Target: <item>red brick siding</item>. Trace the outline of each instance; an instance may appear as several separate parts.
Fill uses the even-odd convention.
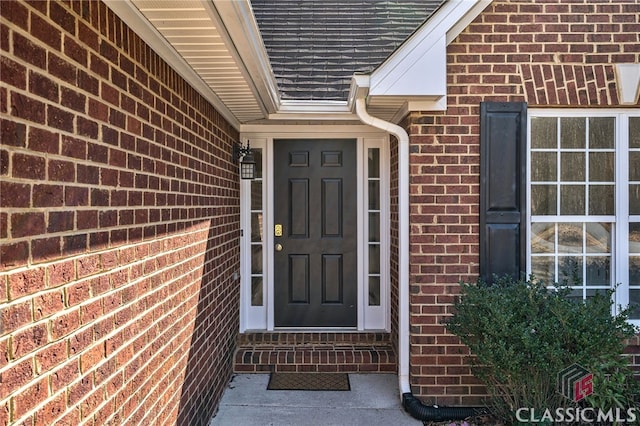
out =
[[[520,70],[528,102],[532,105],[540,105],[551,106],[555,105],[590,106],[616,105],[619,103],[615,80],[615,68],[613,64],[586,65],[580,65],[520,64]]]
[[[239,133],[101,2],[3,2],[0,6],[0,110],[1,114],[0,193],[0,424],[53,424],[57,419],[66,424],[207,424],[230,375],[238,328],[239,212],[239,180],[230,153]]]
[[[447,333],[442,323],[449,313],[460,281],[475,281],[478,275],[479,249],[479,105],[481,101],[527,101],[530,107],[583,106],[595,107],[618,106],[618,97],[612,63],[640,62],[639,20],[640,1],[605,2],[557,1],[495,1],[462,33],[448,47],[448,109],[442,113],[412,113],[405,121],[410,134],[411,154],[410,220],[411,224],[411,382],[414,392],[428,402],[449,405],[481,405],[485,390],[471,375],[465,359],[468,351],[455,337]]]

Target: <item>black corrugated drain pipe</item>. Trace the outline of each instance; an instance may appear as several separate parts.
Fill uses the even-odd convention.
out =
[[[403,393],[402,397],[404,409],[414,418],[423,421],[437,421],[462,420],[479,415],[488,414],[487,408],[473,407],[443,407],[435,405],[431,406],[424,405],[418,398],[414,397],[412,393]]]
[[[387,132],[395,136],[398,142],[398,180],[397,184],[398,200],[398,242],[398,282],[409,282],[409,151],[409,136],[405,129],[395,124],[370,115],[367,110],[366,97],[369,91],[370,83],[370,75],[354,74],[352,85],[357,88],[354,98],[355,110],[358,117],[363,123]],[[463,420],[469,417],[488,413],[484,408],[426,406],[410,393],[409,376],[409,297],[408,286],[399,286],[398,305],[398,341],[399,351],[398,374],[403,406],[408,413],[418,420],[429,421]]]

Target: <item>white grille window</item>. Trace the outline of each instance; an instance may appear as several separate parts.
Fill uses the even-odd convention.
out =
[[[529,163],[528,167],[529,223],[529,272],[545,282],[566,284],[573,287],[573,297],[584,298],[619,284],[616,303],[625,306],[629,303],[640,306],[640,118],[638,112],[626,113],[615,111],[529,111]],[[640,309],[633,312],[631,319],[640,320]]]
[[[251,306],[264,306],[264,291],[263,244],[265,239],[264,230],[265,228],[263,206],[263,184],[262,161],[262,149],[254,149],[253,154],[256,162],[255,177],[250,183],[251,187],[251,199],[250,203],[251,215]]]

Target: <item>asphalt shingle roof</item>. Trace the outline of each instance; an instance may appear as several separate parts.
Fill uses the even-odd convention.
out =
[[[250,0],[283,100],[310,100],[343,101],[347,100],[352,75],[356,72],[369,73],[379,65],[409,37],[445,0]]]

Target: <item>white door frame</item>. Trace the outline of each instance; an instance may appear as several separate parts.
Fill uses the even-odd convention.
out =
[[[273,308],[274,292],[273,285],[274,279],[273,190],[273,140],[281,139],[356,139],[357,147],[358,263],[358,312],[356,328],[324,328],[320,330],[345,331],[355,331],[390,330],[390,273],[389,256],[390,238],[389,225],[390,221],[389,204],[389,157],[390,151],[388,134],[364,125],[314,126],[258,126],[259,128],[241,132],[241,140],[246,144],[248,140],[252,149],[262,149],[262,242],[253,244],[254,248],[262,247],[262,283],[262,306],[251,306],[252,273],[251,269],[252,255],[251,230],[251,181],[240,181],[240,216],[242,233],[240,247],[241,265],[240,278],[240,331],[256,330],[271,331],[281,329],[274,327],[274,315]],[[380,306],[369,306],[368,285],[368,193],[367,189],[368,179],[367,157],[369,148],[380,150],[380,191],[381,195],[380,216],[380,257],[381,261],[380,280]],[[321,329],[313,328],[315,332]]]

